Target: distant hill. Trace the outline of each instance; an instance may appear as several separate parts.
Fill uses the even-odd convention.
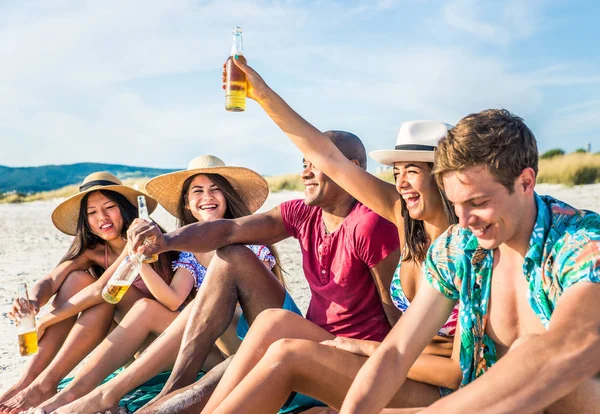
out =
[[[171,169],[162,169],[98,163],[78,163],[70,165],[51,165],[35,167],[12,167],[0,166],[0,194],[10,191],[16,191],[22,193],[28,193],[55,190],[73,184],[80,184],[86,176],[97,171],[107,171],[115,175],[120,179],[140,177],[151,177],[175,171]]]

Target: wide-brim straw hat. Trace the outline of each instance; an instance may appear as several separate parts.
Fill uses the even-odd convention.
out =
[[[370,151],[369,156],[383,165],[392,165],[396,162],[404,162],[409,161],[434,163],[434,152],[439,142],[453,126],[439,121],[426,121],[412,121],[403,123],[400,128],[397,138],[395,149]]]
[[[157,206],[157,201],[146,194],[123,184],[117,177],[110,173],[106,172],[96,172],[87,176],[83,181],[79,188],[79,192],[64,201],[56,207],[52,214],[52,221],[57,228],[62,232],[69,235],[75,235],[77,230],[77,225],[81,207],[81,202],[84,196],[91,192],[99,190],[109,190],[123,195],[133,206],[137,206],[137,197],[142,195],[146,197],[148,209],[150,214]]]
[[[184,183],[189,177],[199,174],[218,174],[225,178],[237,192],[252,214],[261,207],[267,198],[269,190],[266,180],[259,174],[247,168],[242,167],[228,166],[218,157],[211,155],[202,155],[191,160],[186,170],[179,171],[158,176],[148,181],[146,185],[146,191],[158,200],[159,204],[174,216],[180,219],[177,209]]]

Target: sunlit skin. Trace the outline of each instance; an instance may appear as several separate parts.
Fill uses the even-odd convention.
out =
[[[187,207],[195,218],[199,221],[209,221],[223,218],[225,216],[227,205],[225,197],[216,184],[205,175],[197,175],[191,182],[186,196],[187,202]]]
[[[512,195],[508,189],[494,178],[486,166],[474,166],[458,172],[451,172],[444,174],[443,179],[444,187],[447,197],[453,204],[461,227],[470,229],[477,238],[482,248],[492,250],[504,245],[512,248],[523,253],[526,251],[531,230],[530,226],[525,225],[525,221],[531,221],[531,217],[527,217],[521,213],[527,211],[528,205],[532,200],[533,187],[535,183],[535,172],[530,168],[525,169],[515,180],[514,189]]]
[[[431,169],[428,163],[420,162],[395,162],[393,172],[397,191],[405,201],[407,209],[412,219],[424,221],[431,221],[433,212],[443,211],[443,205],[439,191],[431,173]]]
[[[312,206],[318,206],[323,200],[323,194],[327,192],[327,186],[331,184],[331,180],[320,171],[315,168],[309,161],[303,160],[301,176],[305,188],[304,192],[305,196],[305,204]]]
[[[331,199],[345,193],[345,191],[326,175],[322,172],[313,166],[311,162],[307,160],[303,160],[303,168],[301,175],[305,188],[304,193],[305,197],[304,201],[306,205],[320,207],[330,204]]]
[[[86,211],[88,223],[93,233],[99,237],[106,241],[112,241],[120,238],[124,223],[119,207],[115,202],[104,195],[100,191],[90,193],[88,197]]]
[[[146,299],[128,313],[117,328],[98,346],[97,350],[91,357],[90,362],[81,369],[79,374],[67,388],[52,398],[47,400],[39,407],[47,412],[53,411],[85,395],[90,391],[88,382],[94,383],[119,366],[120,361],[109,361],[106,357],[118,349],[121,357],[129,358],[139,347],[149,334],[159,335],[174,321],[179,312],[172,309],[168,310],[162,304],[150,299]],[[211,221],[221,219],[225,216],[227,208],[227,202],[223,193],[213,181],[203,174],[194,176],[185,195],[185,206],[198,221]],[[195,253],[196,258],[202,263],[209,263],[214,252]],[[236,336],[232,342],[222,342],[226,348],[235,350],[238,344]],[[216,352],[217,356],[211,355],[207,367],[212,367],[221,356]],[[188,271],[180,268],[175,278],[180,274],[185,278]],[[176,351],[172,350],[171,354],[163,357],[168,360],[176,355]],[[152,311],[152,321],[145,320],[145,315]],[[156,363],[165,363],[157,359]],[[235,318],[233,323],[238,322]]]
[[[47,335],[39,322],[43,319],[38,320],[38,335],[41,353],[33,358],[19,382],[8,392],[3,395],[0,405],[0,412],[19,412],[24,407],[35,406],[56,393],[54,378],[48,379],[53,375],[58,375],[57,367],[63,368],[77,363],[94,348],[105,335],[114,312],[109,308],[100,306],[87,310],[79,317],[80,326],[73,326],[74,320],[55,325]],[[54,309],[58,307],[95,280],[86,270],[92,263],[104,267],[105,253],[105,246],[99,244],[94,248],[87,249],[78,260],[67,261],[52,271],[53,278],[45,282],[42,289],[52,289],[51,293],[46,294],[47,298],[56,295],[51,305]],[[85,209],[88,225],[93,233],[106,242],[108,249],[108,263],[114,262],[126,245],[126,240],[121,237],[124,224],[119,205],[99,191],[94,191],[88,195]],[[59,353],[60,347],[65,342],[70,350],[69,354]],[[55,288],[51,280],[62,280]],[[63,278],[59,277],[60,273],[71,274]],[[82,326],[88,328],[83,331]]]

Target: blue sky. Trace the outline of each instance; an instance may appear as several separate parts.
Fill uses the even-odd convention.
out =
[[[320,129],[344,129],[360,135],[369,150],[393,147],[400,123],[413,119],[436,119],[455,124],[463,115],[493,107],[504,107],[523,117],[536,135],[541,151],[557,147],[570,151],[592,142],[593,150],[600,151],[600,30],[597,23],[600,12],[599,1],[484,0],[282,1],[185,1],[181,0],[25,1],[0,0],[0,165],[29,166],[90,161],[182,169],[193,156],[210,153],[219,156],[229,164],[244,165],[267,175],[299,171],[302,156],[253,101],[244,114],[226,113],[220,82],[221,66],[230,51],[232,26],[244,27],[244,46],[249,63],[262,74],[266,81],[302,115]]]

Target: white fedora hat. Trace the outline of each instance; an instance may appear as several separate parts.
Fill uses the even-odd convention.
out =
[[[376,150],[369,153],[370,157],[382,164],[387,165],[392,165],[396,162],[408,161],[423,162],[434,162],[434,151],[437,147],[439,140],[446,136],[447,131],[454,126],[442,122],[425,120],[423,121],[412,121],[403,123],[400,128],[397,138],[395,149],[391,150]]]
[[[259,174],[247,168],[242,167],[228,166],[218,157],[211,155],[205,155],[194,158],[190,161],[187,169],[162,175],[149,180],[145,187],[147,192],[155,198],[162,207],[174,216],[180,219],[177,209],[184,182],[187,178],[199,174],[219,174],[227,180],[238,193],[251,212],[253,213],[260,208],[267,198],[269,190],[266,180]]]

